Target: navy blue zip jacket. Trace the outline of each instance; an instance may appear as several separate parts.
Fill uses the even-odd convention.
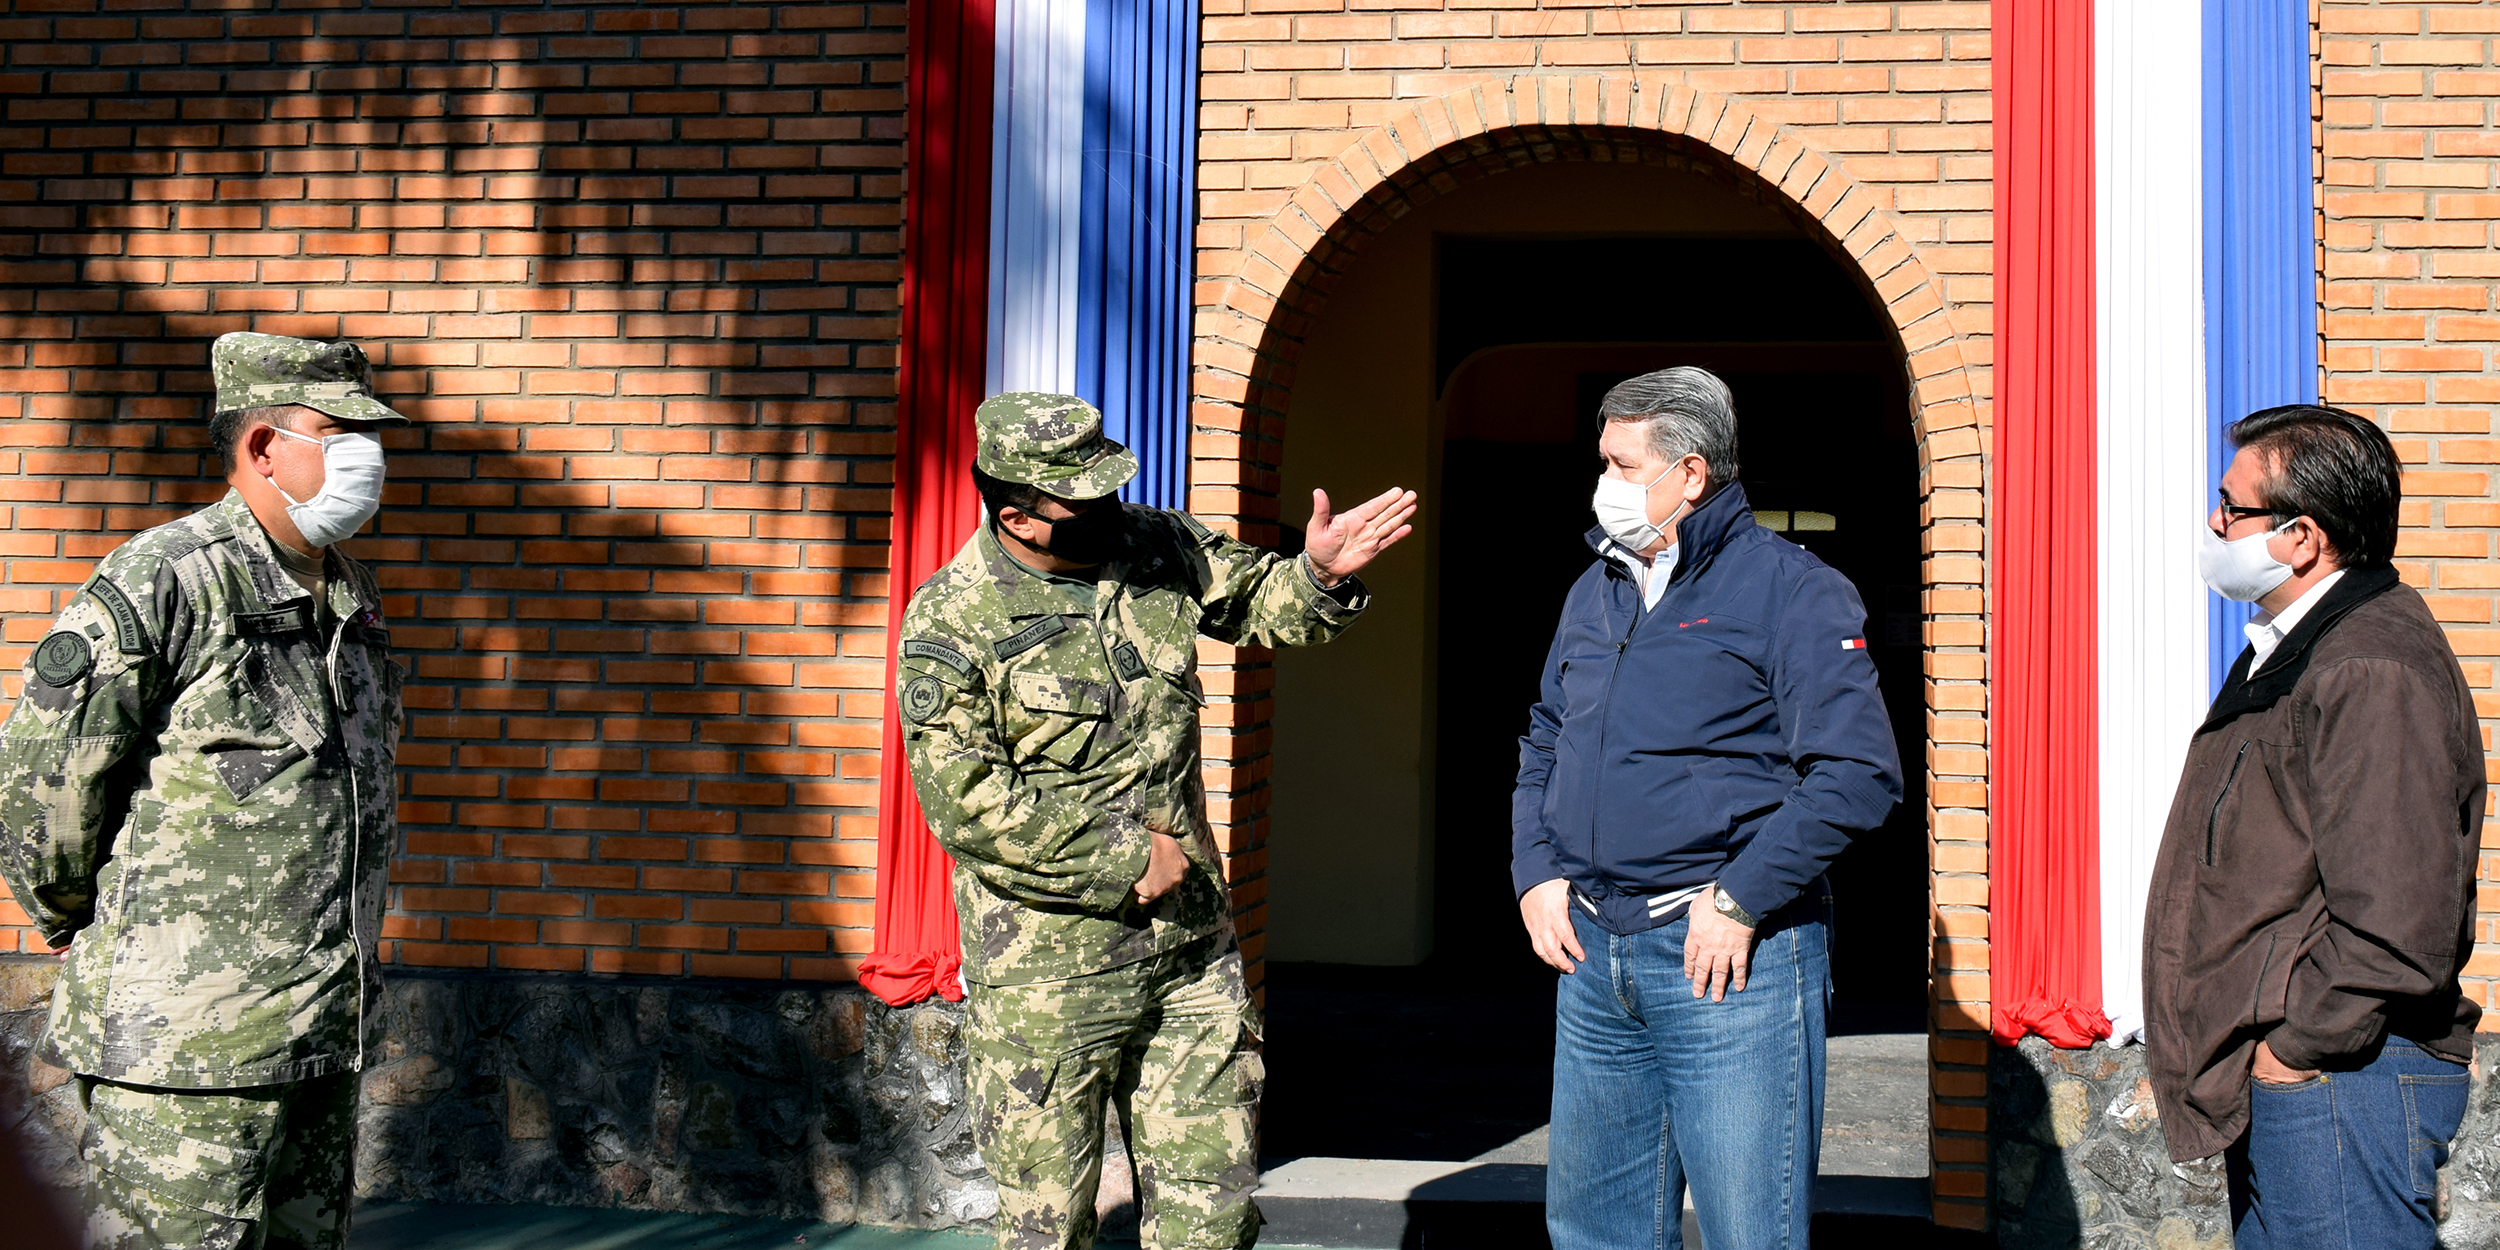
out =
[[[1661,600],[1645,612],[1640,587],[1619,563],[1603,556],[1575,583],[1566,600],[1522,748],[1513,812],[1513,878],[1517,892],[1564,877],[1593,902],[1600,927],[1626,935],[1670,922],[1681,907],[1652,918],[1650,899],[1715,880],[1746,911],[1765,918],[1803,893],[1856,833],[1878,827],[1902,796],[1900,764],[1864,635],[1865,612],[1851,583],[1816,557],[1757,524],[1741,485],[1729,483],[1688,514],[1678,527],[1679,560]],[[1603,531],[1591,531],[1591,546],[1603,550]]]

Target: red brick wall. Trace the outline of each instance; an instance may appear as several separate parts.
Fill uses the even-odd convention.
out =
[[[2494,612],[2500,581],[2491,540],[2500,518],[2493,480],[2500,453],[2491,418],[2500,395],[2494,348],[2500,341],[2500,310],[2492,294],[2500,269],[2493,222],[2500,219],[2500,115],[2500,9],[2481,5],[2326,2],[2318,12],[2321,57],[2324,393],[2327,401],[2373,415],[2389,428],[2407,468],[2399,566],[2444,622],[2474,688],[2488,750],[2500,708],[2492,680],[2500,643]],[[2491,1009],[2484,1026],[2500,1030],[2500,819],[2484,828],[2478,948],[2467,968],[2467,986]]]
[[[901,206],[902,6],[739,3],[239,8],[209,0],[0,0],[0,644],[10,697],[26,651],[101,556],[133,533],[216,499],[223,470],[204,454],[208,340],[231,329],[356,340],[375,356],[385,397],[418,422],[389,436],[391,484],[378,531],[348,548],[378,571],[411,677],[395,893],[383,957],[407,965],[846,979],[869,944]],[[3,928],[0,949],[38,949],[30,931]]]
[[[1803,3],[1581,5],[1507,0],[1209,0],[1205,20],[1193,507],[1262,536],[1278,521],[1277,469],[1292,427],[1291,390],[1300,334],[1367,237],[1390,228],[1403,209],[1465,180],[1547,160],[1691,159],[1750,174],[1822,232],[1864,275],[1899,330],[1919,412],[1926,544],[1931,863],[1935,871],[1937,1215],[1973,1228],[1983,1220],[1987,974],[1983,484],[1990,386],[1989,7],[1985,4]],[[1210,779],[1248,896],[1262,895],[1269,672],[1264,654],[1236,652],[1224,680],[1236,695],[1209,741]]]

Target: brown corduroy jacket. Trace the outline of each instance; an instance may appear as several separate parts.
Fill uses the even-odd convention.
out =
[[[2145,1043],[2157,1104],[2173,1159],[2215,1155],[2246,1130],[2254,1049],[2261,1039],[2290,1067],[2335,1069],[2365,1064],[2386,1037],[2402,1037],[2465,1064],[2481,1009],[2459,991],[2458,974],[2472,947],[2474,874],[2485,802],[2484,756],[2472,697],[2453,652],[2423,599],[2384,564],[2346,571],[2252,676],[2244,651],[2191,744],[2153,875],[2144,934]]]

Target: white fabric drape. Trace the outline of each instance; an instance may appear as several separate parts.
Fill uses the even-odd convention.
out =
[[[2099,845],[2103,1007],[2113,1026],[2112,1045],[2132,1039],[2142,1030],[2141,935],[2151,870],[2188,744],[2209,698],[2205,590],[2196,570],[2195,531],[2207,509],[2201,255],[2202,193],[2200,30],[2171,0],[2097,0],[2094,82],[2097,303],[2098,533],[2061,536],[2066,541],[2098,543]]]
[[[1075,392],[1078,277],[1087,20],[1086,0],[997,0],[987,392],[1016,391]]]

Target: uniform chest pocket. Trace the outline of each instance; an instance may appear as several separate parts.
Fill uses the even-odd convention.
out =
[[[1085,678],[1030,671],[1010,673],[1007,684],[1012,706],[1008,710],[1017,764],[1044,758],[1066,768],[1078,768],[1106,722],[1109,709],[1108,693],[1099,682]]]
[[[1124,605],[1124,631],[1144,666],[1185,685],[1195,666],[1195,651],[1200,610],[1196,602],[1169,589],[1148,592]],[[1123,677],[1133,679],[1131,674],[1123,671]]]

